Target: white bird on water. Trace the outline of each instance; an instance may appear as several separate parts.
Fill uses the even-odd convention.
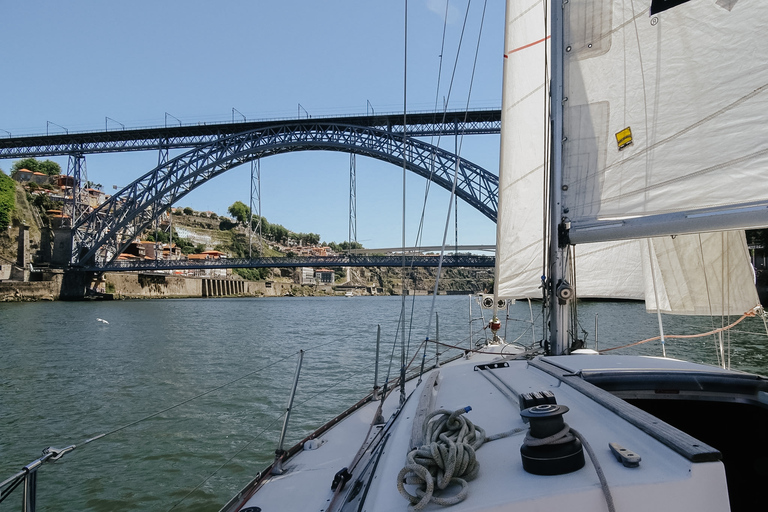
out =
[[[109,324],[109,322],[103,319],[99,318],[97,318],[97,321],[101,322],[105,324]]]

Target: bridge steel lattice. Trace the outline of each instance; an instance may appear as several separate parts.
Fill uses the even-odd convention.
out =
[[[229,268],[255,268],[322,267],[401,267],[403,256],[341,255],[329,257],[276,257],[254,258],[233,258],[206,260],[165,260],[113,261],[107,266],[82,267],[83,271],[154,271]],[[464,255],[445,255],[442,264],[443,268],[456,267],[494,268],[495,256]],[[437,267],[439,263],[439,256],[406,255],[406,265],[413,267]]]
[[[474,164],[438,147],[414,138],[407,138],[405,145],[401,134],[373,128],[316,121],[286,124],[230,135],[199,146],[160,165],[115,194],[90,214],[75,224],[71,264],[77,267],[108,266],[132,240],[182,197],[207,181],[230,169],[258,158],[294,151],[317,150],[349,152],[382,160],[403,167],[403,159],[407,169],[451,191],[454,171],[458,166],[456,195],[495,222],[497,209],[498,177]]]
[[[497,109],[484,110],[437,112],[417,112],[393,114],[337,116],[316,118],[250,121],[233,123],[202,123],[129,129],[82,132],[69,132],[65,134],[35,135],[0,138],[0,159],[137,151],[180,149],[187,149],[214,142],[228,136],[258,130],[266,130],[278,125],[313,125],[319,122],[328,125],[350,125],[376,129],[402,135],[405,125],[409,136],[413,137],[490,134],[500,134],[501,111]]]

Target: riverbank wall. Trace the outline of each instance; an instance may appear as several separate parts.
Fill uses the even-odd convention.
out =
[[[19,278],[15,280],[0,280],[0,302],[16,302],[50,300],[56,300],[60,299],[63,280],[63,272],[32,272],[26,269],[14,268],[12,274],[9,272],[8,278],[12,275]]]
[[[256,282],[237,279],[176,276],[161,274],[108,273],[103,276],[103,282],[98,285],[98,290],[112,295],[116,298],[184,298],[247,297],[280,296],[295,294],[296,285],[292,283],[273,282],[267,281]]]
[[[299,285],[293,282],[271,281],[248,281],[240,279],[178,276],[158,273],[106,273],[100,276],[93,274],[45,270],[28,274],[25,280],[0,280],[0,302],[51,300],[187,298],[249,297],[316,296],[327,296],[342,295],[350,291],[355,295],[380,295],[382,290],[369,287],[358,287],[323,285]],[[430,289],[410,290],[408,294],[423,295],[432,294]],[[86,294],[86,289],[95,292]]]

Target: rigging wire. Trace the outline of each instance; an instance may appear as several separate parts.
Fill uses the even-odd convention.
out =
[[[448,88],[446,99],[443,106],[443,123],[447,114],[447,109],[452,93],[458,67],[458,63],[462,48],[470,11],[471,1],[469,1],[466,8],[463,22]],[[422,240],[427,201],[429,194],[432,174],[434,174],[434,164],[430,172],[430,179],[426,180],[424,199],[422,205],[422,209],[415,244],[416,247],[420,246]],[[433,299],[429,314],[425,337],[428,339],[431,331],[432,319],[432,314],[434,311],[434,303],[441,271],[445,244],[445,234],[441,252],[440,259],[436,273],[436,282],[433,294]],[[442,58],[444,51],[445,30],[446,30],[448,7],[448,1],[446,1],[446,9],[444,19],[444,27],[440,58],[440,63],[435,103],[438,103],[442,66]],[[455,193],[455,177],[450,197],[452,202]],[[437,134],[437,141],[434,145],[439,146],[441,139],[441,134]],[[457,148],[456,154],[458,160],[460,152]],[[475,68],[473,66],[472,77],[474,77]],[[480,34],[482,34],[482,25],[481,23]],[[468,94],[471,94],[471,86]],[[475,56],[475,67],[477,58]],[[470,101],[468,95],[467,103]],[[415,306],[415,295],[413,301]],[[450,208],[448,216],[450,217]]]
[[[406,356],[405,351],[405,279],[406,257],[406,204],[407,200],[406,187],[408,153],[407,149],[407,71],[408,29],[408,0],[404,1],[404,53],[403,90],[403,137],[402,141],[403,149],[402,188],[402,259],[401,282],[401,316],[403,320],[401,326],[402,330],[401,349],[401,369],[400,373],[401,379],[400,404],[403,405],[406,399],[404,386],[405,378],[405,360]]]
[[[451,192],[449,199],[448,207],[435,282],[431,304],[428,319],[426,338],[428,341],[431,328],[432,318],[435,308],[437,294],[440,276],[445,253],[448,230],[450,226],[451,214],[457,186],[460,156],[463,143],[464,133],[462,129],[457,145],[455,166]],[[483,3],[483,9],[482,13],[473,63],[467,94],[465,113],[465,124],[467,117],[467,112],[469,108],[479,52],[480,42],[483,31],[484,19],[487,6],[487,0]],[[464,33],[469,11],[470,2],[468,2],[467,9],[465,13],[464,27],[462,28],[461,39],[463,41]],[[451,88],[458,64],[459,51],[458,50],[451,81]]]
[[[542,268],[543,273],[541,286],[542,290],[542,341],[549,339],[549,323],[551,315],[549,304],[549,289],[547,283],[547,279],[550,274],[549,264],[550,216],[548,205],[549,197],[549,186],[551,171],[551,151],[552,137],[550,120],[552,115],[551,102],[545,99],[542,114],[544,119],[543,142],[544,151],[542,164],[543,168],[542,193],[543,200],[542,205]],[[545,62],[543,73],[543,86],[545,90],[545,98],[549,97],[550,93],[549,87],[550,79],[550,51],[551,41],[547,36],[544,41],[545,49],[544,56]],[[548,1],[541,1],[543,12],[543,35],[548,35],[549,19]]]

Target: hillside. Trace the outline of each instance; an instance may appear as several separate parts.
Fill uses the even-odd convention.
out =
[[[206,249],[216,249],[235,257],[247,257],[247,231],[240,225],[234,225],[230,219],[219,217],[213,218],[204,213],[194,212],[192,214],[174,215],[173,220],[174,230],[181,236],[187,237],[194,243],[205,244]],[[354,268],[336,269],[337,279],[336,284],[350,287],[367,288],[378,288],[382,294],[398,294],[404,274],[400,268],[383,267],[375,268]],[[480,292],[490,290],[493,282],[493,272],[488,269],[452,269],[443,269],[439,288],[440,292]],[[436,270],[426,267],[406,270],[407,288],[425,291],[432,291]],[[260,273],[249,268],[235,271],[245,279],[278,279],[291,275],[293,271],[263,269]],[[282,256],[286,254],[270,247],[270,242],[264,241],[265,256]],[[258,241],[254,236],[254,255],[257,251]]]
[[[37,208],[30,204],[27,197],[27,193],[24,187],[9,178],[13,186],[12,192],[14,199],[13,208],[8,210],[8,215],[9,223],[7,229],[0,230],[0,259],[8,263],[17,261],[17,248],[18,226],[24,224],[29,226],[30,247],[33,253],[40,249],[41,237],[41,230],[43,226],[43,220],[38,212]]]
[[[158,238],[163,242],[168,242],[168,232],[173,229],[173,241],[187,253],[217,250],[225,253],[231,257],[247,257],[249,235],[242,223],[208,212],[196,212],[189,208],[175,208],[173,215],[163,222]],[[48,222],[44,210],[52,205],[40,203],[39,207],[29,202],[31,197],[23,186],[8,178],[5,205],[13,201],[12,208],[6,208],[9,225],[7,229],[0,230],[0,263],[16,262],[18,226],[24,224],[29,225],[30,247],[35,265],[43,262],[42,254],[50,254],[50,248],[42,250],[43,237],[49,245],[51,236],[46,236]],[[336,284],[358,289],[367,288],[385,294],[399,294],[404,272],[398,268],[335,268]],[[444,269],[439,288],[441,292],[479,292],[490,289],[492,285],[492,272],[486,269]],[[247,280],[293,281],[295,269],[235,269],[235,273]],[[424,292],[432,290],[436,269],[417,269],[406,270],[406,287]],[[262,245],[264,257],[281,257],[296,249],[265,240]],[[257,236],[252,237],[252,255],[259,254],[259,240]],[[145,234],[145,238],[154,239],[156,233],[149,229]],[[278,226],[294,236],[293,232]],[[311,289],[304,292],[311,294]]]

